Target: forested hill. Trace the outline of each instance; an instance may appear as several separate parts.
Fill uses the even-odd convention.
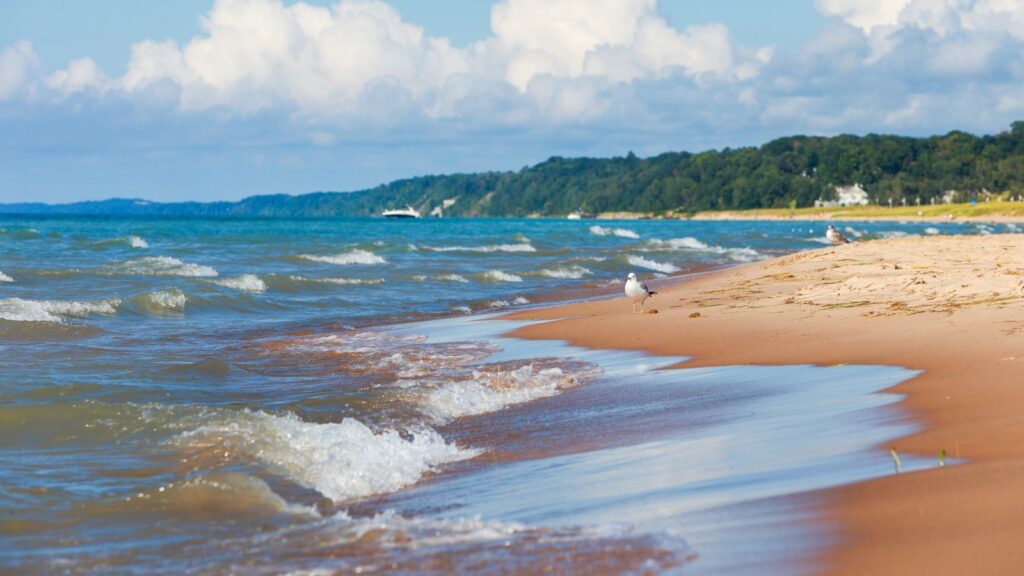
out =
[[[947,190],[1005,192],[1015,196],[1024,194],[1024,122],[1014,122],[1010,130],[997,135],[980,137],[958,131],[925,139],[883,135],[820,137],[796,136],[777,139],[762,146],[696,153],[674,152],[643,159],[634,155],[605,159],[555,157],[519,171],[427,176],[403,180],[356,192],[320,192],[296,196],[284,195],[254,196],[235,202],[195,203],[161,203],[120,199],[59,205],[33,204],[0,204],[0,213],[127,215],[286,216],[355,216],[379,214],[383,209],[413,205],[425,215],[446,200],[455,200],[445,211],[445,216],[499,216],[562,215],[577,209],[592,212],[621,211],[649,212],[751,209],[811,205],[817,198],[831,198],[835,186],[859,183],[876,203],[929,202]]]

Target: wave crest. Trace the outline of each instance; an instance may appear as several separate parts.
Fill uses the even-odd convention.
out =
[[[149,256],[121,262],[107,267],[106,272],[113,274],[196,277],[217,277],[219,272],[208,266],[184,262],[177,258],[162,256]]]
[[[301,254],[299,258],[313,262],[340,265],[364,265],[383,264],[388,263],[384,258],[366,250],[359,249],[355,249],[348,252],[334,255],[321,255]]]
[[[374,430],[354,418],[347,418],[338,423],[313,423],[304,421],[292,414],[281,416],[260,412],[243,412],[222,422],[208,424],[179,436],[176,442],[188,452],[227,454],[258,463],[298,484],[315,490],[336,502],[395,491],[415,483],[426,473],[443,464],[471,458],[479,454],[478,450],[460,448],[447,442],[433,429],[426,427],[403,434],[393,429]]]
[[[0,319],[21,322],[42,322],[61,323],[68,317],[84,317],[95,314],[112,315],[117,313],[117,307],[122,302],[118,299],[112,299],[89,302],[65,301],[47,301],[27,300],[19,298],[0,299]]]
[[[634,239],[638,239],[640,238],[639,234],[631,230],[620,228],[608,228],[597,225],[594,225],[589,228],[591,234],[599,236],[611,236]]]
[[[220,286],[242,291],[256,293],[261,293],[267,291],[267,285],[264,281],[254,274],[244,274],[235,278],[228,278],[211,281]]]
[[[486,245],[482,246],[452,246],[430,247],[420,247],[420,249],[436,252],[468,252],[491,253],[495,252],[518,253],[528,253],[537,252],[536,248],[528,242],[522,242],[515,244]]]
[[[483,274],[482,276],[484,280],[494,282],[521,282],[523,281],[522,277],[499,270],[492,270]]]
[[[662,263],[639,256],[633,255],[628,255],[626,258],[629,264],[647,269],[665,273],[672,273],[680,271],[680,268],[670,263]]]

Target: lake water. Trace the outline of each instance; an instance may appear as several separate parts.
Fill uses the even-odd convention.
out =
[[[680,360],[507,339],[501,335],[516,326],[489,313],[544,301],[618,291],[629,270],[651,279],[823,246],[824,225],[807,222],[480,220],[385,221],[377,219],[265,220],[48,218],[0,218],[0,571],[96,573],[340,573],[567,572],[575,573],[758,572],[806,557],[831,537],[801,522],[814,506],[794,506],[793,495],[892,472],[889,457],[870,448],[913,429],[881,390],[914,374],[900,367],[735,367],[659,370]],[[838,227],[854,238],[1016,231],[1013,225],[845,223]]]

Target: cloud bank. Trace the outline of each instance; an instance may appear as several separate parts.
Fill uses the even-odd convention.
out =
[[[677,29],[660,14],[656,0],[499,0],[491,8],[490,34],[482,40],[459,48],[446,38],[431,36],[382,0],[343,0],[328,7],[278,0],[217,0],[201,19],[195,36],[185,43],[152,38],[133,45],[124,71],[103,71],[86,54],[59,70],[43,70],[29,41],[20,41],[0,51],[0,116],[60,115],[67,124],[126,114],[141,116],[149,127],[192,123],[226,144],[265,138],[327,148],[359,142],[400,143],[429,152],[439,141],[485,157],[502,157],[516,141],[535,143],[514,153],[533,162],[540,147],[559,153],[593,153],[596,138],[642,152],[756,143],[779,134],[883,131],[922,134],[957,128],[993,132],[1024,116],[1024,4],[1018,0],[807,0],[827,18],[825,27],[800,50],[789,52],[738,43],[724,24],[711,22]]]

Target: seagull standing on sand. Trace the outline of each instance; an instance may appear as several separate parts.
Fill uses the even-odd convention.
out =
[[[850,243],[850,241],[831,225],[828,225],[826,233],[826,239],[834,245],[838,245]]]
[[[626,296],[632,300],[633,313],[636,313],[635,305],[638,300],[641,304],[641,313],[644,313],[644,303],[647,298],[656,294],[656,292],[652,291],[642,282],[638,280],[636,274],[631,272],[628,275],[625,283],[624,292]]]

